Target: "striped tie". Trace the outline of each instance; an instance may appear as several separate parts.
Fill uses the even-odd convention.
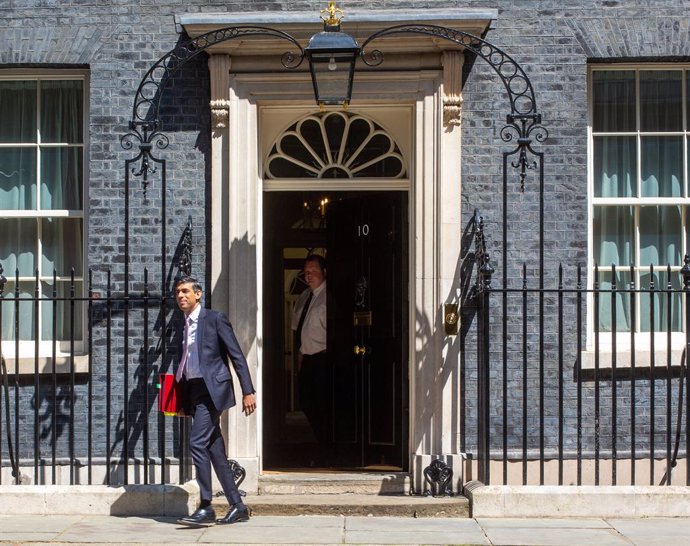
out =
[[[186,317],[185,322],[183,344],[184,348],[180,363],[177,370],[176,377],[177,382],[180,382],[182,380],[189,356],[188,346],[189,344],[189,329],[191,321],[191,317]]]

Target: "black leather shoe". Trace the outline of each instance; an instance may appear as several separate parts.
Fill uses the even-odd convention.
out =
[[[189,516],[183,517],[177,520],[178,525],[179,524],[190,526],[206,526],[215,523],[216,515],[212,506],[208,506],[197,509],[194,513]]]
[[[233,506],[228,512],[225,517],[221,518],[216,521],[217,524],[231,524],[240,522],[244,522],[249,521],[250,517],[248,508],[239,509]]]

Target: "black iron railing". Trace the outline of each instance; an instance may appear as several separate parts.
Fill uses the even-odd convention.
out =
[[[18,271],[12,281],[13,288],[6,291],[7,281],[0,268],[0,346],[3,350],[3,379],[9,387],[0,392],[3,417],[0,421],[0,471],[0,484],[7,481],[40,484],[109,484],[185,482],[189,477],[185,419],[163,416],[157,409],[158,373],[172,371],[174,352],[164,348],[174,346],[175,306],[170,293],[152,292],[148,271],[144,270],[140,290],[123,293],[115,290],[110,270],[97,272],[105,279],[101,286],[93,282],[94,272],[89,271],[84,283],[71,278],[67,292],[61,296],[54,288],[48,293],[41,293],[41,281],[36,277],[32,293],[20,292]],[[179,264],[188,266],[189,252],[183,252]],[[52,332],[41,326],[45,320],[52,324]],[[5,470],[12,465],[11,480]]]
[[[679,484],[690,485],[690,466],[686,463],[690,436],[688,424],[690,377],[686,370],[686,356],[690,347],[690,257],[686,256],[682,270],[650,267],[650,279],[662,272],[667,280],[665,286],[616,284],[616,267],[611,268],[613,281],[602,288],[598,267],[591,274],[591,288],[585,285],[586,274],[580,265],[568,273],[561,265],[550,287],[540,267],[540,278],[529,277],[526,263],[516,287],[491,285],[493,271],[485,246],[482,217],[475,212],[476,281],[473,300],[476,310],[476,414],[471,396],[465,395],[463,447],[477,458],[478,478],[485,483],[590,484]],[[628,328],[620,328],[617,313],[625,305]],[[682,475],[671,476],[679,458],[686,461]],[[557,467],[556,477],[546,475],[551,461]],[[673,282],[673,275],[679,275],[683,284]],[[464,377],[472,377],[471,370],[463,370]],[[517,464],[522,479],[515,479]]]

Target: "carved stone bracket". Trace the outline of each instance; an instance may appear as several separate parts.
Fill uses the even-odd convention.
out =
[[[228,126],[229,116],[230,101],[225,99],[219,99],[215,100],[211,100],[210,103],[212,119],[212,125],[214,129],[219,128],[224,128]]]
[[[209,68],[211,79],[211,97],[210,104],[212,119],[212,129],[223,129],[228,127],[229,121],[230,98],[229,93],[230,80],[231,56],[224,54],[214,54],[209,56]]]
[[[464,60],[463,52],[454,50],[443,51],[443,69],[444,73],[443,90],[443,99],[444,121],[445,125],[450,126],[458,126],[461,124],[462,96],[462,72]]]

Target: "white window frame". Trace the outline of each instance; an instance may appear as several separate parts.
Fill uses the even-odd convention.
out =
[[[22,145],[40,147],[62,147],[67,144],[71,147],[80,147],[82,151],[82,210],[55,209],[51,210],[39,210],[40,198],[40,175],[41,156],[38,152],[36,169],[37,183],[36,198],[37,210],[0,210],[0,218],[78,218],[82,220],[82,276],[75,275],[75,283],[81,283],[83,297],[89,289],[86,285],[88,268],[87,257],[87,213],[89,178],[88,162],[89,139],[89,106],[90,88],[89,71],[84,69],[9,69],[0,71],[0,81],[54,81],[79,80],[83,83],[82,130],[83,139],[81,143],[41,143],[38,127],[36,127],[36,142],[28,143],[0,143],[0,147]],[[35,340],[20,340],[18,345],[19,351],[19,373],[34,373],[37,362],[40,372],[52,372],[53,341],[39,338],[38,355],[35,354],[36,344]],[[69,371],[70,359],[70,341],[58,340],[55,344],[56,367],[57,371]],[[16,368],[15,355],[17,346],[15,340],[2,340],[2,353],[7,361],[9,373],[14,373]],[[75,356],[84,353],[87,333],[86,323],[87,317],[83,313],[81,322],[75,323],[75,330],[82,339],[74,342]],[[52,272],[48,275],[42,273],[40,231],[40,227],[38,233],[36,266],[39,271],[39,290],[41,282],[52,281]],[[87,365],[84,357],[74,359],[76,371],[81,371]],[[16,278],[14,272],[4,271],[9,284],[14,285]],[[35,277],[20,276],[18,281],[29,283],[34,287]],[[39,337],[42,331],[42,314],[39,310],[37,318]],[[70,276],[58,276],[56,281],[69,282]],[[37,124],[40,117],[41,105],[39,101],[37,116]],[[5,296],[9,286],[5,285]]]
[[[588,259],[588,290],[594,287],[594,210],[596,206],[609,205],[630,206],[634,208],[635,256],[639,256],[640,247],[639,218],[640,207],[647,205],[677,205],[681,207],[681,226],[685,226],[690,220],[690,182],[688,174],[690,127],[687,121],[687,97],[690,91],[687,87],[687,75],[690,71],[690,63],[619,63],[615,64],[596,64],[588,66]],[[635,136],[637,140],[637,195],[640,195],[641,154],[640,149],[641,135],[652,136],[656,134],[683,136],[683,172],[685,197],[673,198],[653,198],[645,197],[623,198],[594,197],[594,136],[621,135]],[[635,132],[617,133],[593,132],[593,73],[598,70],[613,71],[636,71],[636,116],[638,125]],[[683,121],[682,132],[641,132],[639,126],[640,107],[639,84],[639,71],[678,70],[683,71],[682,86],[683,94],[682,111]],[[649,366],[651,361],[652,335],[638,329],[642,310],[637,296],[637,321],[634,327],[635,365],[641,367]],[[590,292],[587,305],[587,340],[583,363],[584,368],[594,368],[595,335],[594,330],[594,297]],[[630,331],[616,332],[616,363],[618,367],[630,366],[631,358],[632,335]],[[685,311],[681,312],[681,332],[671,332],[671,361],[674,366],[680,365],[680,357],[686,341]],[[656,331],[654,335],[654,366],[666,366],[668,355],[668,335],[666,331]],[[614,338],[612,332],[599,332],[600,367],[611,367]],[[688,249],[687,228],[682,231],[681,238],[683,248]],[[635,286],[640,287],[639,279],[642,268],[641,263],[635,270]],[[599,274],[612,271],[610,265],[599,264]],[[682,264],[671,267],[671,275],[680,275]],[[630,271],[628,267],[617,267],[617,271]],[[666,271],[666,266],[660,266],[654,271]],[[682,297],[681,304],[686,305]]]

